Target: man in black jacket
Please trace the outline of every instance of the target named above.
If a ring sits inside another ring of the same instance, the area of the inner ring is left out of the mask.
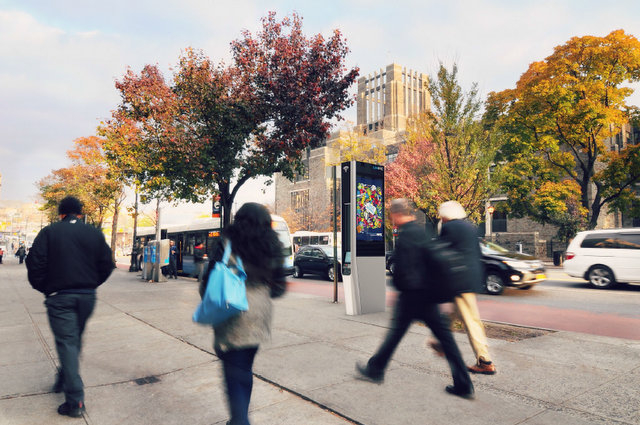
[[[104,235],[97,229],[83,223],[81,218],[82,208],[80,201],[73,197],[65,197],[58,206],[60,221],[43,228],[36,238],[27,258],[28,278],[33,288],[43,293],[46,297],[45,303],[50,324],[54,336],[61,367],[54,388],[55,393],[64,390],[66,402],[58,407],[58,414],[80,418],[85,410],[83,384],[79,371],[79,354],[81,350],[81,341],[86,322],[92,313],[96,302],[96,288],[108,279],[114,267],[111,250],[105,241]]]
[[[427,325],[438,340],[449,363],[455,385],[446,386],[446,392],[468,399],[474,398],[474,389],[465,365],[450,329],[448,321],[441,315],[437,304],[432,299],[429,288],[433,283],[428,280],[429,272],[427,263],[430,239],[424,228],[415,221],[413,209],[406,199],[397,199],[391,202],[390,214],[394,225],[398,227],[399,233],[394,251],[395,265],[393,284],[399,292],[390,328],[384,341],[378,350],[370,359],[367,364],[357,364],[356,367],[362,378],[379,383],[383,381],[385,370],[395,349],[414,320],[421,320]]]

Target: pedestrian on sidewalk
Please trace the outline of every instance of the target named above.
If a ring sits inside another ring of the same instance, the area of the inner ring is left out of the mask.
[[[16,252],[16,255],[19,259],[19,264],[22,264],[27,254],[26,251],[24,244],[21,244]]]
[[[413,208],[407,199],[396,199],[391,202],[390,215],[394,226],[398,228],[398,235],[394,252],[395,270],[393,277],[393,284],[399,292],[390,326],[384,341],[377,351],[366,364],[357,363],[356,368],[362,378],[378,383],[382,383],[385,371],[394,351],[414,320],[423,321],[430,329],[439,342],[449,363],[454,384],[446,387],[446,391],[454,395],[469,399],[474,398],[474,388],[459,350],[451,332],[449,321],[441,314],[437,303],[433,300],[430,289],[435,284],[430,279],[428,251],[430,238],[424,227],[416,222]]]
[[[27,258],[28,279],[32,287],[44,294],[50,326],[54,336],[60,363],[60,367],[54,387],[55,392],[65,391],[65,402],[58,407],[58,414],[80,418],[85,410],[83,383],[79,373],[79,356],[82,344],[82,335],[87,321],[93,311],[96,300],[96,288],[108,279],[114,267],[110,250],[101,231],[90,225],[84,224],[82,218],[82,205],[79,200],[73,197],[66,197],[59,203],[58,210],[60,221],[47,226],[39,232]]]
[[[170,240],[169,257],[169,263],[168,272],[169,278],[174,277],[172,278],[177,279],[177,249],[173,240]]]
[[[0,246],[0,264],[2,264],[4,253],[3,249]]]
[[[454,298],[453,302],[456,308],[456,312],[462,321],[467,332],[469,340],[476,357],[476,364],[468,367],[469,372],[491,375],[496,374],[496,368],[491,359],[488,349],[488,344],[483,323],[480,318],[475,293],[482,291],[482,280],[484,273],[478,239],[478,229],[474,224],[464,219],[468,216],[461,204],[456,201],[447,201],[440,205],[438,212],[442,222],[440,239],[450,244],[452,248],[461,253],[466,262],[466,272],[463,278],[464,282],[459,282],[457,287],[462,289]],[[437,344],[432,342],[431,346],[437,351],[442,350]]]
[[[194,248],[194,263],[196,271],[196,277],[199,281],[203,281],[204,268],[205,264],[204,263],[206,253],[204,244],[200,241],[196,241]]]
[[[233,223],[223,231],[223,237],[216,246],[206,274],[200,285],[200,296],[204,295],[208,278],[216,263],[222,259],[226,242],[231,241],[232,255],[229,261],[233,265],[236,257],[240,258],[247,276],[245,284],[249,310],[241,313],[214,327],[214,348],[216,355],[222,360],[231,420],[226,424],[237,425],[249,425],[248,413],[253,383],[252,365],[260,344],[268,340],[270,336],[272,313],[272,303],[271,298],[280,296],[284,293],[286,284],[283,269],[283,248],[272,226],[271,216],[265,207],[256,203],[246,203],[237,211]]]

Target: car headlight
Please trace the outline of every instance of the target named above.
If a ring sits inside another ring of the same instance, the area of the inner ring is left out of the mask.
[[[503,261],[503,263],[515,269],[529,269],[530,267],[528,263],[521,261],[514,260],[510,261]]]

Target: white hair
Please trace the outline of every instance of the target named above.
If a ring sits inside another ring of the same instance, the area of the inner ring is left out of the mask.
[[[467,214],[462,206],[459,202],[451,200],[443,203],[439,206],[438,213],[440,217],[444,219],[449,220],[463,219],[467,217]]]

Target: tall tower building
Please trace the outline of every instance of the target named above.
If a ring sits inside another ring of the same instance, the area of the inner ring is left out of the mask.
[[[380,142],[387,147],[387,158],[391,159],[397,154],[399,145],[404,142],[409,118],[431,108],[431,99],[428,89],[428,75],[392,64],[358,79],[356,131],[366,135],[372,142]],[[332,143],[342,135],[339,131],[330,136],[325,145],[309,151],[303,160],[307,172],[296,176],[295,181],[290,181],[278,173],[275,177],[275,213],[283,215],[287,218],[295,217],[290,224],[293,228],[314,231],[326,231],[330,225],[332,180],[327,166],[335,161],[336,152]]]
[[[397,140],[397,135],[406,131],[408,118],[430,109],[431,105],[431,99],[428,89],[428,75],[410,69],[404,68],[397,64],[391,64],[385,68],[358,79],[357,108],[357,124],[363,133],[370,136],[383,139],[386,144],[393,144],[393,140]]]

